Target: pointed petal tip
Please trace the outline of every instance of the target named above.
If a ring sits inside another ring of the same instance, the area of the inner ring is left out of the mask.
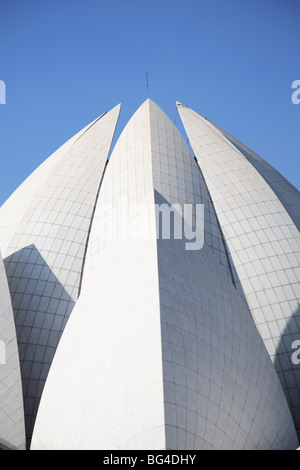
[[[121,102],[119,103],[110,110],[116,109],[120,109],[122,104]]]
[[[105,112],[107,113],[115,110],[119,110],[121,107],[122,103],[120,102],[114,106],[107,111]]]
[[[192,112],[197,114],[200,117],[208,121],[209,121],[204,115],[200,113],[193,110],[194,109],[189,108],[185,105],[177,101],[176,100],[176,105],[177,109],[180,108],[185,108]]]

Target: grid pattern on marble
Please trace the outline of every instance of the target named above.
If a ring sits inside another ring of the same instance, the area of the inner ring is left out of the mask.
[[[269,185],[285,208],[298,229],[300,231],[300,193],[289,181],[262,158],[242,143],[219,127],[215,126],[249,161],[257,170]]]
[[[126,216],[133,205],[140,204],[141,209],[146,211],[151,210],[146,202],[147,197],[152,193],[152,202],[154,201],[152,175],[149,104],[145,102],[136,112],[127,124],[114,147],[102,184],[90,234],[83,279],[83,286],[87,273],[98,265],[100,253],[111,239],[130,236],[126,231],[122,232],[118,222],[121,217]]]
[[[300,297],[299,274],[300,251],[299,232],[287,211],[274,192],[257,170],[234,145],[225,138],[211,123],[187,108],[180,105],[179,111],[191,144],[197,157],[215,206],[216,211],[228,246],[233,265],[237,275],[237,286],[241,295],[245,296],[258,328],[275,366],[286,394],[297,429],[300,430],[300,405],[299,401],[300,379],[299,371],[291,361],[292,351],[291,347],[294,340],[299,339],[300,323],[299,301]]]
[[[74,321],[89,317],[93,309],[91,299],[96,296],[99,300],[98,312],[109,312],[108,316],[98,315],[91,329],[97,331],[97,320],[101,325],[101,331],[107,332],[100,347],[112,352],[111,364],[119,363],[120,349],[125,357],[133,351],[127,340],[128,323],[133,315],[138,314],[133,325],[129,328],[133,335],[140,331],[147,331],[147,340],[144,334],[138,334],[146,345],[155,324],[146,326],[150,319],[145,309],[151,302],[146,298],[158,274],[156,269],[151,278],[146,279],[141,288],[134,289],[128,310],[124,304],[124,299],[135,283],[148,272],[145,263],[147,255],[156,260],[156,250],[151,253],[149,244],[138,256],[140,240],[116,240],[115,246],[109,231],[113,227],[112,220],[121,217],[130,209],[131,205],[140,202],[144,204],[143,208],[154,211],[154,188],[166,197],[172,202],[203,202],[204,187],[198,175],[198,171],[188,148],[173,126],[154,103],[147,101],[136,112],[122,133],[113,151],[101,188],[91,231],[84,272],[81,297],[75,308],[64,334],[48,379],[39,414],[33,442],[33,448],[39,448],[45,438],[45,424],[51,422],[51,428],[64,430],[54,433],[63,448],[78,447],[88,444],[74,440],[74,432],[68,426],[68,420],[63,410],[57,410],[57,399],[52,402],[59,379],[57,374],[63,369],[62,363],[71,364],[71,358],[75,354],[67,352],[69,360],[66,359],[66,344],[72,349],[72,343],[78,347],[85,330],[85,326],[77,327],[81,338],[74,340]],[[148,394],[143,385],[145,378],[140,381],[139,390],[143,390],[144,410],[139,411],[145,426],[143,433],[138,432],[140,425],[136,423],[136,431],[130,429],[128,440],[124,442],[124,436],[120,434],[116,441],[110,442],[116,431],[106,424],[106,410],[95,404],[94,414],[97,414],[102,425],[96,427],[106,429],[106,437],[94,431],[91,440],[98,439],[98,448],[107,448],[111,446],[125,448],[140,446],[142,438],[147,448],[153,448],[155,441],[153,436],[159,424],[153,416],[149,423],[149,403],[152,399]],[[127,366],[123,362],[122,371],[116,373],[113,367],[100,375],[105,378],[100,388],[103,408],[107,396],[114,401],[114,408],[118,408],[128,390],[123,390],[123,385],[117,378],[126,374]],[[111,321],[114,327],[119,324],[127,342],[122,349],[123,341],[118,340],[118,351],[112,350],[117,338],[111,338]],[[154,175],[153,164],[161,160],[175,178],[173,189],[167,170]],[[76,419],[76,427],[86,427],[88,410],[79,410]],[[123,322],[124,313],[115,321],[114,305],[119,298],[122,302],[121,313],[126,312],[126,326]],[[124,280],[120,286],[124,264],[128,264],[124,277],[131,279],[129,285]],[[151,361],[147,357],[143,365],[149,377],[155,372],[150,373],[149,365]],[[144,299],[143,315],[136,309],[142,296]],[[187,187],[178,188],[178,177],[185,184],[185,171],[187,175]],[[113,420],[115,428],[119,429],[122,423],[116,424],[114,416],[107,415],[107,421]],[[109,290],[111,299],[108,304],[105,285],[114,285]],[[161,342],[158,330],[151,346]],[[156,414],[160,415],[163,406],[163,402],[157,403]],[[105,383],[110,383],[110,377],[115,385],[107,392]],[[158,282],[150,296],[158,296]],[[217,245],[211,243],[211,250],[220,248],[219,239]],[[118,388],[119,399],[114,398],[115,394],[114,387]],[[105,338],[109,338],[110,345],[104,348]],[[139,393],[136,391],[136,407],[140,399]],[[72,378],[66,379],[61,371],[64,382],[72,382]],[[53,436],[52,447],[59,445]],[[152,390],[154,385],[150,380],[147,387]],[[134,417],[128,416],[126,423],[131,423]],[[129,203],[122,207],[121,203],[123,198]],[[116,274],[109,280],[116,268],[116,260],[118,260]],[[139,274],[135,273],[139,264],[142,270]],[[79,312],[83,305],[86,310],[85,314]],[[50,414],[56,420],[54,425],[50,420]],[[162,145],[166,139],[167,144],[165,152]],[[144,348],[139,348],[138,360]],[[157,364],[157,371],[161,370],[161,364]],[[98,357],[95,352],[88,357]],[[131,343],[137,345],[133,336]],[[159,315],[156,321],[160,328]],[[110,210],[101,211],[104,206]],[[96,374],[92,380],[97,383]],[[139,367],[134,367],[134,371],[139,371]],[[110,259],[108,268],[106,258]],[[114,290],[118,294],[115,300]],[[224,276],[228,275],[224,268]],[[96,279],[97,285],[92,287]],[[193,173],[197,176],[192,180]],[[162,185],[167,185],[167,191]],[[76,377],[79,372],[73,372]],[[139,382],[137,374],[135,381]],[[153,224],[152,231],[156,231]],[[127,413],[124,409],[121,414]]]
[[[161,348],[159,322],[159,307],[155,241],[138,241],[120,240],[102,250],[99,266],[95,268],[93,281],[83,285],[82,290],[60,342],[45,386],[38,413],[31,446],[31,450],[48,449],[65,450],[98,449],[161,449],[165,447]]]
[[[127,194],[130,201],[134,202],[145,197],[146,193],[151,192],[152,188],[149,184],[149,173],[151,169],[149,165],[149,159],[152,158],[153,180],[153,186],[162,192],[170,199],[170,190],[162,187],[163,181],[169,179],[169,173],[165,172],[163,176],[155,174],[154,162],[160,160],[166,160],[165,155],[174,154],[174,149],[164,152],[160,146],[161,155],[155,155],[158,149],[155,145],[161,143],[163,146],[163,140],[166,136],[166,124],[168,124],[165,119],[161,116],[162,123],[158,126],[155,115],[160,112],[154,104],[149,101],[148,105],[151,110],[149,116],[147,113],[146,102],[134,116],[128,125],[127,131],[122,134],[112,154],[111,161],[106,173],[100,193],[99,201],[99,205],[104,202],[113,203],[117,205],[122,194]],[[94,232],[91,235],[91,240],[94,245],[90,255],[93,260],[94,265],[97,264],[97,254],[101,249],[101,261],[103,254],[103,250],[109,246],[109,237],[106,230],[105,219],[104,214],[102,222],[98,213],[95,217],[93,227]],[[282,399],[285,400],[281,389],[276,376],[274,378],[276,387],[272,381],[274,402],[276,402],[276,411],[278,411],[278,402],[282,407]],[[261,439],[260,446],[272,447],[275,443],[279,448],[281,444],[276,440],[276,436],[268,434],[273,442],[268,442]],[[186,149],[182,152],[183,145],[179,138],[176,147],[179,155],[178,160],[182,159],[182,154],[193,160],[189,153],[185,153]],[[283,404],[286,414],[284,419],[291,426],[291,420],[288,408]],[[154,138],[156,126],[160,128],[160,140]],[[261,352],[262,347],[259,337],[255,329],[252,328],[252,333],[257,335],[257,339]],[[227,278],[226,271],[220,266],[219,268],[223,274],[223,276]],[[173,134],[172,143],[175,141],[174,132],[171,128],[168,132]],[[178,195],[176,192],[173,201],[178,202]],[[249,415],[243,415],[244,422],[249,419]],[[266,363],[269,359],[265,351],[264,356]],[[150,143],[148,132],[149,125],[151,130]],[[167,434],[174,432],[169,429],[167,422]],[[188,201],[195,202],[194,195]],[[236,392],[239,398],[242,391],[240,390]],[[292,440],[292,431],[287,433]],[[270,373],[272,375],[271,363],[269,361]],[[184,445],[189,445],[190,441],[185,441]],[[282,446],[290,444],[286,440]],[[268,412],[272,415],[271,408],[268,408]],[[151,142],[151,154],[148,146]],[[213,259],[214,257],[211,250],[210,255]],[[181,445],[178,440],[175,445]],[[251,373],[249,368],[246,373]],[[283,417],[279,412],[280,419]],[[268,419],[266,416],[265,426]],[[199,170],[196,167],[197,175]],[[205,269],[202,274],[205,276]],[[276,420],[273,414],[272,419]],[[233,287],[228,278],[228,282]],[[253,434],[255,428],[253,424]],[[282,422],[280,422],[280,427],[282,426]],[[252,443],[253,448],[256,445]],[[161,289],[159,294],[162,295]],[[229,389],[227,394],[230,395]],[[199,289],[199,284],[196,288]],[[240,309],[245,308],[240,306]],[[265,373],[262,373],[263,378]],[[247,379],[244,383],[247,384]],[[277,431],[279,426],[276,426]],[[182,285],[180,287],[184,289]]]
[[[0,241],[3,257],[5,257],[6,251],[12,237],[21,219],[28,208],[38,190],[42,187],[45,181],[49,175],[62,160],[75,141],[90,127],[98,120],[95,120],[90,124],[76,134],[65,143],[50,156],[21,184],[1,207],[0,210]]]
[[[20,367],[18,350],[13,313],[5,269],[1,254],[0,255],[0,323],[1,327],[0,336],[0,435],[0,443],[9,447],[25,450],[25,428],[22,389]]]
[[[193,252],[186,251],[181,241],[158,240],[158,262],[159,274],[165,403],[166,441],[167,449],[296,449],[298,443],[290,412],[280,382],[250,313],[222,268],[216,262],[209,247]]]
[[[151,241],[146,240],[144,248],[140,240],[111,240],[108,230],[110,218],[118,218],[115,212],[101,213],[101,206],[107,204],[119,208],[123,195],[131,203],[143,201],[150,206],[154,205],[150,129],[149,102],[146,102],[131,119],[117,143],[106,171],[99,197],[91,231],[81,295],[64,333],[46,384],[33,437],[33,448],[45,448],[45,439],[49,438],[51,448],[81,448],[95,440],[104,448],[140,448],[143,435],[149,445],[162,445],[162,439],[155,440],[153,434],[158,433],[160,437],[163,423],[161,419],[161,400],[159,384],[162,364],[153,362],[153,351],[160,352],[160,317],[154,304],[159,293],[163,295],[161,286],[159,291],[157,266],[153,265],[156,258]],[[126,396],[127,405],[134,407],[129,412],[130,417],[136,416],[136,420],[130,421],[129,434],[133,437],[124,443],[124,434],[119,432],[126,407],[120,413],[119,405],[128,391],[124,386],[123,378],[128,376],[128,367],[131,371],[130,391],[139,386],[132,396]],[[291,419],[279,387],[280,409],[276,415],[284,431]],[[211,248],[206,247],[214,265],[230,291],[235,290],[224,269],[214,257]],[[72,397],[67,410],[59,390],[63,390],[67,397]],[[98,399],[99,390],[109,408],[101,412],[102,401]],[[87,405],[94,418],[90,422],[86,410],[77,410]],[[78,347],[83,353],[75,364],[74,354]],[[166,362],[172,346],[164,344]],[[214,275],[208,279],[203,269],[202,275],[208,283],[214,283]],[[277,393],[278,381],[276,375],[272,393]],[[102,429],[110,429],[103,438],[98,436]],[[105,419],[103,426],[99,426],[99,412]],[[102,379],[108,377],[113,386],[105,388],[108,382]],[[87,383],[82,380],[81,370],[85,371]],[[167,427],[166,438],[171,435],[172,431]],[[166,298],[161,305],[161,310],[168,303]],[[136,412],[140,405],[143,410],[142,415]],[[99,367],[107,368],[99,376]],[[147,432],[139,433],[141,424]],[[237,403],[240,397],[242,407],[242,398],[237,390]],[[138,367],[130,367],[142,359]],[[145,364],[153,364],[151,372]],[[143,381],[136,380],[141,372]],[[148,413],[155,409],[152,419]],[[57,386],[62,383],[66,384],[66,388]],[[73,390],[81,396],[74,397]],[[143,386],[148,383],[148,392]],[[95,395],[90,390],[98,389]],[[85,440],[85,429],[89,434]],[[252,316],[248,315],[248,325]],[[169,417],[169,409],[164,416]],[[144,362],[145,352],[148,359]],[[121,383],[116,381],[122,376]],[[169,446],[175,443],[169,440]],[[241,321],[239,314],[237,324]],[[163,327],[165,333],[169,328]],[[160,273],[164,270],[161,264]],[[112,435],[115,441],[110,441]]]
[[[98,449],[160,449],[165,447],[160,322],[156,240],[151,238],[132,240],[128,238],[113,239],[109,231],[112,222],[116,222],[117,231],[121,228],[117,221],[136,203],[140,203],[154,214],[154,201],[151,157],[149,107],[147,101],[135,114],[124,129],[112,153],[101,187],[90,235],[83,277],[81,293],[64,332],[51,368],[40,405],[32,442],[32,449],[47,448],[79,449],[92,447]],[[150,229],[155,234],[155,218]],[[108,211],[101,212],[104,206],[110,207]],[[73,361],[79,349],[81,355]]]
[[[113,165],[109,165],[101,190],[99,202],[95,217],[95,226],[99,227],[102,232],[101,236],[94,230],[91,234],[87,259],[100,252],[100,245],[105,246],[105,239],[110,237],[110,227],[112,227],[112,215],[113,210],[127,211],[127,206],[120,207],[120,201],[124,195],[129,205],[142,201],[148,192],[157,190],[169,205],[178,204],[191,204],[194,210],[196,204],[204,204],[204,211],[205,243],[212,247],[214,254],[230,276],[228,262],[218,225],[215,213],[205,186],[191,152],[176,128],[162,110],[151,100],[147,100],[131,119],[116,145],[113,152],[114,160]],[[195,228],[195,213],[193,209],[193,228]],[[136,177],[136,183],[132,184],[132,177]],[[152,181],[148,178],[152,171]]]
[[[38,406],[47,375],[60,337],[77,298],[83,260],[91,218],[100,181],[110,148],[119,112],[118,106],[98,120],[74,142],[62,159],[52,170],[35,194],[12,237],[6,253],[5,263],[14,312],[18,339],[21,367],[26,420],[26,433],[29,440],[31,435]]]

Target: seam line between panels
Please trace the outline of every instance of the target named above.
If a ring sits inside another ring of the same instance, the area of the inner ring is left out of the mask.
[[[75,141],[72,146],[88,131],[89,131],[91,127],[95,125],[99,120],[107,114],[107,112],[104,113],[100,116],[91,124],[90,125]]]
[[[232,283],[236,289],[236,285],[230,260],[230,259],[224,236],[218,217],[211,195],[207,186],[207,184],[197,159],[194,155],[194,159],[199,170],[205,185],[209,198],[213,208],[218,226],[220,233],[225,252],[226,257],[231,277]]]
[[[118,120],[117,120],[111,141],[111,145],[110,146],[105,164],[100,181],[95,199],[95,200],[92,212],[86,241],[85,246],[83,257],[82,265],[79,282],[78,290],[78,294],[77,298],[79,298],[81,291],[84,270],[89,241],[92,227],[95,213],[100,193],[101,188],[107,167],[109,162],[109,158],[111,150],[112,143]],[[100,119],[105,115],[108,114],[105,112],[86,130],[88,130]]]

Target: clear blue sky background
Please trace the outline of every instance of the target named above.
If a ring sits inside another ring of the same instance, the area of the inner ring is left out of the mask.
[[[258,153],[276,168],[299,189],[300,105],[291,103],[292,82],[300,78],[300,0],[50,0],[0,0],[0,79],[6,82],[6,105],[0,105],[0,146],[1,168],[0,203],[1,205],[32,171],[68,139],[95,118],[122,102],[122,109],[117,135],[146,97],[145,72],[149,74],[149,95],[174,122],[176,115],[176,100],[192,108],[225,129]],[[182,131],[178,115],[175,123]]]

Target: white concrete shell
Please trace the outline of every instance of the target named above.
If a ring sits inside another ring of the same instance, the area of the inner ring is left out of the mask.
[[[37,410],[44,385],[60,337],[78,296],[89,231],[101,180],[107,161],[120,109],[119,104],[111,111],[102,115],[70,140],[51,156],[23,183],[0,209],[0,236],[14,314],[17,334],[21,367],[26,423],[27,440],[30,441]]]
[[[0,334],[0,449],[3,448],[25,450],[25,427],[21,378],[18,350],[14,320],[6,274],[1,254],[0,255],[0,323],[1,327]]]
[[[211,203],[199,170],[187,146],[172,123],[152,101],[147,100],[134,115],[121,135],[112,154],[101,188],[89,241],[81,294],[66,327],[50,370],[39,408],[32,441],[32,449],[284,449],[297,448],[297,438],[281,385],[249,311],[233,285],[222,239]],[[187,203],[205,205],[205,212],[209,215],[205,221],[205,244],[199,251],[186,250],[185,240],[165,239],[156,240],[155,204]],[[138,234],[134,223],[124,237],[124,221],[132,223],[136,216],[131,210],[139,208],[146,215],[141,228],[147,223],[149,231]]]
[[[289,181],[267,162],[252,150],[225,131],[219,127],[213,124],[247,159],[257,170],[274,192],[290,216],[297,228],[300,229],[300,193]]]
[[[113,239],[107,229],[110,220],[103,221],[102,213],[108,205],[107,218],[112,217],[131,189],[130,203],[141,202],[148,208],[154,206],[150,139],[149,112],[145,105],[123,131],[112,153],[101,188],[90,237],[81,293],[60,343],[45,386],[34,430],[31,449],[98,449],[133,448],[165,448],[161,343],[160,338],[158,275],[155,238],[142,240]],[[151,234],[155,231],[154,219],[149,222]]]
[[[89,127],[93,125],[101,116],[91,123],[72,137],[43,162],[14,192],[1,207],[0,232],[0,244],[3,255],[4,256],[11,240],[18,227],[20,220],[29,208],[37,193],[43,186],[49,176],[54,169],[63,162],[65,154],[69,151],[72,146]]]
[[[178,103],[178,109],[190,142],[208,187],[228,248],[234,269],[237,287],[242,297],[246,300],[262,338],[277,371],[286,395],[296,427],[300,437],[300,368],[292,362],[294,340],[299,340],[300,328],[300,236],[298,231],[300,216],[300,194],[285,178],[260,157],[237,140],[192,110]]]

